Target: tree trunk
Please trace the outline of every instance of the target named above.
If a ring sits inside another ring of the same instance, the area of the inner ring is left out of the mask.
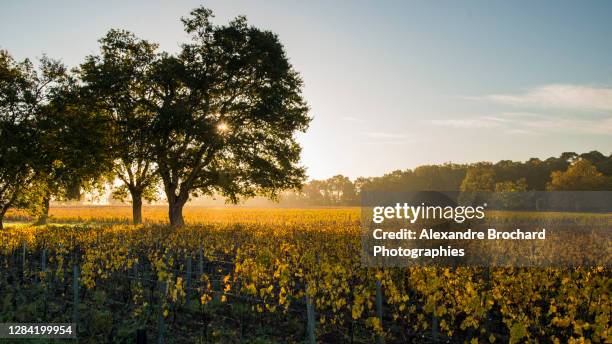
[[[0,209],[0,230],[4,229],[3,228],[3,222],[5,215],[8,210],[8,206],[6,206],[1,208]]]
[[[71,200],[81,201],[82,194],[81,193],[81,179],[77,179],[73,181],[72,182],[70,186],[69,184],[67,197],[70,201]]]
[[[133,218],[133,224],[136,225],[142,224],[142,192],[135,191],[131,191],[132,202]]]
[[[169,217],[171,226],[174,226],[179,227],[184,225],[183,213],[182,213],[185,202],[183,202],[176,200],[175,202],[169,203]]]
[[[164,182],[164,187],[167,199],[169,209],[168,210],[170,225],[174,227],[180,227],[184,225],[184,220],[182,211],[184,206],[190,197],[188,192],[189,188],[185,187],[180,187],[175,183],[172,182],[168,174],[166,170],[162,170],[164,171],[160,171],[162,178]],[[179,189],[178,195],[177,193],[177,189]]]
[[[46,225],[49,216],[50,200],[50,195],[48,194],[43,197],[42,212],[38,218],[38,219],[35,224],[35,225],[39,226],[40,225]]]

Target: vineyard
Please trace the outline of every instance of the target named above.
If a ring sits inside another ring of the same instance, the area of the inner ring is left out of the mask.
[[[187,208],[185,212],[186,227],[174,228],[160,224],[166,214],[162,208],[151,207],[144,210],[144,226],[125,225],[130,215],[129,208],[92,207],[88,208],[52,208],[51,217],[56,224],[38,227],[14,223],[0,233],[0,322],[32,322],[36,321],[75,322],[82,342],[131,342],[145,334],[150,342],[186,343],[191,342],[252,342],[341,342],[354,343],[457,342],[480,343],[537,341],[558,343],[573,342],[611,342],[612,334],[610,326],[612,278],[609,270],[603,267],[577,268],[397,268],[379,269],[363,268],[360,261],[359,208],[319,209],[223,209]],[[7,217],[10,221],[29,220],[27,214],[12,212]]]

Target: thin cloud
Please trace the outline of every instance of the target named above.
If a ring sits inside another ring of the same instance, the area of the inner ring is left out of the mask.
[[[585,134],[608,135],[612,135],[612,117],[601,119],[587,119],[565,118],[553,118],[549,117],[531,121],[522,121],[522,125],[529,130],[542,133],[547,132],[563,134],[573,134],[580,133]]]
[[[365,134],[367,135],[366,136],[373,138],[396,139],[406,138],[406,134],[401,134],[385,132],[369,132]]]
[[[536,118],[547,117],[541,114],[529,112],[502,112],[500,115],[505,118],[512,118],[510,119],[517,118],[532,118],[530,119]]]
[[[482,96],[470,97],[464,97],[468,99],[488,101],[520,107],[532,108],[593,111],[592,110],[607,111],[612,109],[612,88],[583,85],[563,84],[551,84],[534,88],[523,94],[494,94]]]
[[[428,121],[432,124],[438,126],[444,126],[448,127],[464,129],[479,128],[489,128],[496,127],[501,125],[499,122],[486,117],[477,117],[479,118],[459,119],[452,119],[434,120]]]
[[[393,140],[373,141],[369,141],[363,143],[366,145],[403,145],[413,143],[416,141],[412,140],[404,139],[406,140]]]
[[[341,120],[349,122],[360,123],[365,123],[366,121],[362,119],[354,117],[348,116],[343,116],[345,117],[341,117]]]
[[[433,120],[429,121],[432,125],[464,129],[481,129],[494,128],[512,135],[530,135],[551,133],[564,134],[581,134],[612,135],[612,117],[602,118],[572,118],[530,113],[504,113],[497,116],[487,116],[463,119],[455,119]]]
[[[367,132],[362,134],[368,138],[360,142],[363,144],[368,145],[405,145],[409,144],[422,143],[428,141],[428,139],[423,137],[420,135],[412,133],[408,134],[404,133],[388,132],[377,131],[375,132]]]
[[[535,131],[524,129],[508,129],[510,130],[506,130],[506,133],[513,135],[539,135],[542,134]]]

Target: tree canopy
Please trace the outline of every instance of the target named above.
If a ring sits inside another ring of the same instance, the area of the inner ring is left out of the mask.
[[[112,180],[116,177],[123,183],[114,193],[117,198],[124,199],[130,193],[133,209],[133,221],[136,225],[142,222],[142,199],[153,200],[156,195],[156,189],[159,179],[152,149],[153,134],[152,125],[156,113],[153,111],[157,102],[161,102],[154,87],[153,74],[158,62],[157,45],[138,38],[132,33],[122,30],[110,30],[100,41],[100,55],[88,56],[80,68],[80,74],[84,84],[84,89],[90,105],[106,119],[108,130],[106,134],[108,141],[108,149],[113,158],[113,169]]]
[[[34,158],[37,153],[37,145],[33,144],[36,135],[35,116],[44,93],[43,84],[51,82],[54,76],[50,75],[42,81],[30,61],[26,60],[19,62],[15,61],[6,51],[0,51],[0,229],[5,212],[12,206],[21,205],[34,179],[36,162]]]
[[[155,113],[153,125],[153,151],[169,205],[169,216],[172,224],[179,225],[183,224],[182,209],[190,196],[218,193],[235,202],[240,197],[261,194],[273,197],[281,190],[300,186],[305,177],[305,170],[298,165],[301,150],[294,136],[297,131],[305,131],[311,119],[307,115],[308,109],[301,95],[302,80],[290,64],[282,45],[275,34],[248,25],[245,17],[238,17],[227,25],[212,25],[212,11],[199,7],[182,19],[186,32],[192,36],[192,42],[182,45],[182,51],[176,56],[164,54],[157,65],[153,78],[158,99],[151,110]]]
[[[104,176],[110,169],[112,155],[108,150],[108,123],[103,116],[92,107],[82,94],[82,89],[75,75],[66,72],[55,87],[52,96],[42,110],[38,114],[36,120],[37,138],[39,145],[37,173],[38,177],[38,188],[42,190],[42,205],[39,212],[39,224],[46,224],[51,196],[58,200],[74,197],[71,193],[76,185],[90,190],[102,186]]]
[[[38,69],[27,59],[20,62],[16,61],[5,51],[0,51],[0,228],[6,211],[11,207],[18,207],[36,210],[45,217],[51,195],[60,196],[74,179],[93,179],[102,172],[105,153],[104,147],[96,140],[105,128],[79,99],[79,87],[65,66],[57,61],[44,57],[40,60]]]
[[[612,189],[612,177],[606,176],[599,172],[593,163],[586,159],[580,158],[569,166],[569,168],[565,171],[554,171],[551,175],[551,180],[548,184],[548,190],[555,191],[588,191],[607,190]]]

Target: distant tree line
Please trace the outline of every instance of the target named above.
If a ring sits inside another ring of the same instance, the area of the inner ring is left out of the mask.
[[[394,171],[379,177],[360,177],[352,181],[347,177],[340,175],[324,180],[311,180],[298,192],[283,192],[283,203],[296,205],[329,206],[358,205],[360,192],[370,190],[395,192],[412,191],[479,191],[502,192],[541,191],[595,191],[612,190],[612,154],[606,156],[596,150],[587,153],[579,154],[571,152],[562,153],[559,157],[552,157],[544,160],[533,158],[523,162],[503,160],[496,163],[482,162],[471,164],[458,164],[448,163],[440,165],[425,165],[411,169]]]

